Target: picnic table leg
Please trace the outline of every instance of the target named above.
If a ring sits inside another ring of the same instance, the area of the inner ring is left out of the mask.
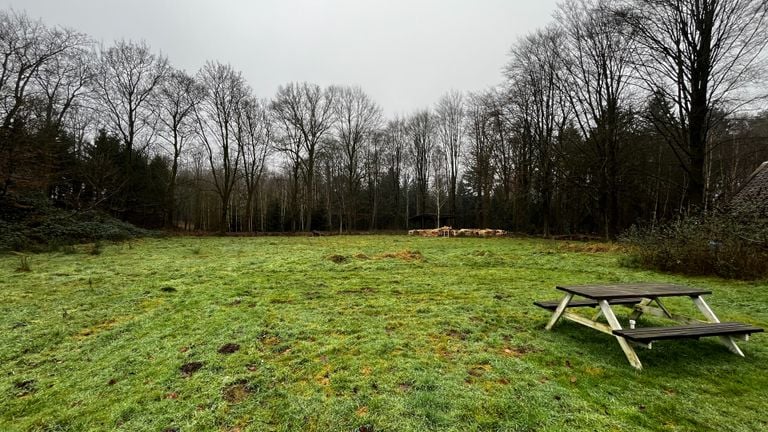
[[[549,322],[545,328],[550,331],[557,322],[567,307],[567,306],[573,297],[573,293],[567,293],[562,300],[554,312]]]
[[[639,370],[643,368],[639,358],[632,347],[625,338],[614,335],[618,341],[625,355],[632,366]],[[612,330],[621,330],[622,328],[617,318],[613,312],[609,304],[606,300],[600,300],[598,303],[606,319]]]
[[[691,298],[697,307],[707,319],[710,323],[719,323],[720,321],[708,305],[701,296],[696,296]],[[730,336],[719,336],[720,342],[728,348],[732,352],[742,357],[744,357],[743,353],[737,345],[734,338]]]
[[[647,298],[643,298],[630,315],[629,318],[631,320],[636,320],[642,316],[644,312],[640,309],[638,307],[642,307],[650,305],[650,303],[654,300]]]

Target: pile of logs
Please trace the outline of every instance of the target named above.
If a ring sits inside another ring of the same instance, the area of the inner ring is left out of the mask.
[[[439,228],[433,229],[409,230],[407,235],[427,237],[481,237],[485,238],[490,237],[502,237],[507,235],[507,231],[495,229],[460,229],[456,230],[448,226],[444,226]]]

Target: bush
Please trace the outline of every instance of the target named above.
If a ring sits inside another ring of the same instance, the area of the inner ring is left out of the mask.
[[[138,237],[157,236],[158,232],[142,229],[97,211],[87,211],[77,212],[55,208],[44,199],[31,198],[25,201],[10,203],[0,201],[0,251],[57,251],[73,244],[101,241],[123,241]]]
[[[629,256],[622,260],[622,265],[640,267],[693,275],[715,275],[727,278],[746,279],[755,279],[768,277],[768,219],[741,217],[724,214],[690,217],[669,222],[653,227],[633,227],[622,235],[621,240],[629,245]]]

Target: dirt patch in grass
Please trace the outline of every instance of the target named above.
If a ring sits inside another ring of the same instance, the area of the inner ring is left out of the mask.
[[[74,337],[78,339],[81,339],[104,332],[110,330],[118,325],[131,319],[130,317],[117,317],[108,319],[91,327],[84,328],[78,333]]]
[[[235,382],[226,386],[222,390],[222,395],[223,399],[229,403],[239,403],[245,400],[253,391],[247,380],[239,380]]]
[[[355,289],[347,289],[339,291],[339,293],[346,294],[368,294],[375,293],[377,289],[370,287],[361,287],[363,288]]]
[[[36,392],[37,388],[37,382],[33,379],[26,380],[21,380],[14,383],[14,386],[17,391],[16,396],[19,397],[23,397]]]
[[[411,250],[405,249],[405,250],[394,252],[389,252],[378,255],[375,257],[382,259],[397,259],[408,262],[417,261],[423,261],[424,258],[421,252],[416,250]]]
[[[468,374],[474,377],[479,377],[483,375],[492,369],[491,365],[487,364],[480,364],[482,365],[478,365],[471,368],[467,371]]]
[[[354,255],[354,258],[361,260],[367,260],[371,258],[367,255],[363,253],[358,253]]]
[[[342,264],[348,261],[350,259],[349,258],[343,255],[336,254],[332,254],[332,255],[327,256],[327,259],[334,263],[338,264]]]
[[[445,331],[445,335],[455,339],[463,340],[467,340],[468,335],[466,332],[456,329],[449,329]]]
[[[536,352],[537,350],[531,347],[523,346],[508,346],[510,347],[505,347],[502,351],[505,356],[514,357],[521,357],[530,353]]]
[[[218,349],[218,353],[223,354],[231,354],[238,351],[240,349],[240,345],[235,343],[227,343],[223,345]]]
[[[567,252],[590,253],[599,253],[622,252],[626,251],[625,246],[615,243],[576,243],[571,242],[560,245],[559,250]]]
[[[269,300],[269,302],[272,304],[292,304],[293,302],[293,300],[288,298],[274,298]]]
[[[199,370],[203,367],[203,363],[198,361],[194,361],[192,362],[186,363],[180,367],[180,369],[181,373],[185,376],[190,376]]]

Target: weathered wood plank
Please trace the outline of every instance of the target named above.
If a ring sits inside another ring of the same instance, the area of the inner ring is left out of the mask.
[[[546,326],[546,330],[551,330],[556,323],[564,312],[570,302],[573,298],[573,294],[567,292],[564,297],[553,313],[552,317]]]
[[[581,299],[577,300],[571,300],[567,308],[582,307],[597,307],[599,303],[595,300],[589,299]],[[562,300],[545,300],[543,301],[536,301],[532,304],[545,309],[554,311]],[[618,299],[614,301],[609,301],[610,304],[623,305],[634,305],[639,303],[644,299],[638,298],[630,298],[626,299]]]
[[[650,298],[681,296],[688,296],[693,297],[708,294],[712,291],[672,284],[652,283],[637,283],[635,284],[595,285],[565,286],[556,286],[558,290],[568,292],[579,296],[596,300],[607,300],[637,297]]]
[[[613,330],[613,334],[634,341],[646,343],[659,340],[690,338],[697,339],[703,337],[740,335],[763,332],[762,328],[757,327],[742,323],[730,322],[728,323],[705,323],[660,327],[650,327],[630,329],[623,329]]]

